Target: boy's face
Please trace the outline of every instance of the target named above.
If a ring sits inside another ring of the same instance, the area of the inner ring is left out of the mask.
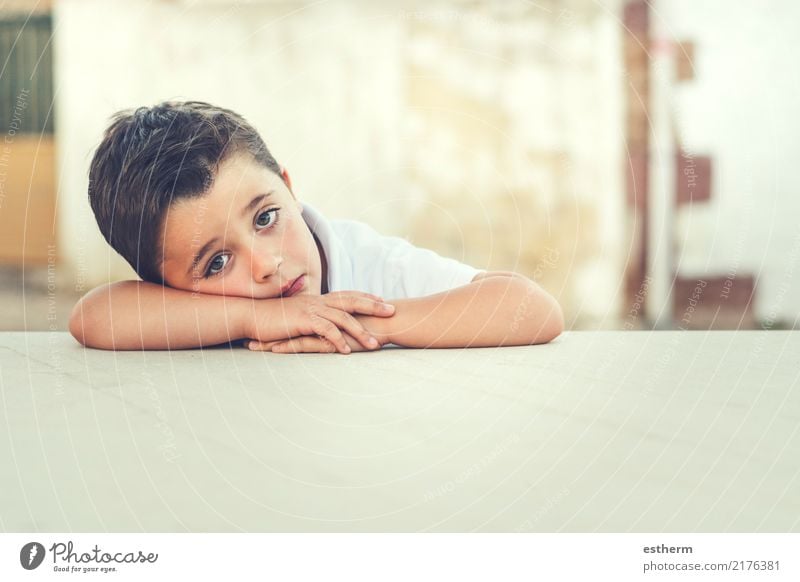
[[[247,154],[234,154],[221,164],[210,190],[205,196],[177,201],[167,211],[162,232],[163,250],[162,274],[167,285],[174,288],[209,294],[255,298],[275,298],[281,296],[281,289],[303,275],[302,288],[294,294],[322,294],[324,254],[301,216],[302,206],[291,191],[288,175],[284,172],[283,178],[257,163]]]

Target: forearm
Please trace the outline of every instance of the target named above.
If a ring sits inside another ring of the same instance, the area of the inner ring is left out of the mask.
[[[246,337],[246,319],[253,311],[252,299],[194,293],[140,281],[125,281],[97,288],[82,298],[73,310],[70,322],[70,332],[81,343],[92,348],[123,350],[136,350],[181,349],[221,344]]]
[[[397,308],[392,318],[359,317],[360,321],[384,343],[393,343],[405,347],[428,348],[482,347],[547,343],[563,331],[563,316],[557,302],[536,284],[522,277],[491,277],[445,292],[421,298],[390,300]]]

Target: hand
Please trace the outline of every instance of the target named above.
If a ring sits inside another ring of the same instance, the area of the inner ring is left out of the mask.
[[[275,353],[333,353],[337,352],[337,347],[324,337],[316,336],[301,336],[282,340],[277,340],[266,342],[260,342],[256,340],[245,340],[245,346],[252,351],[271,351]],[[353,352],[366,351],[361,344],[346,332],[342,332],[345,339]],[[370,350],[375,350],[379,349],[389,341],[379,341],[379,346]]]
[[[260,303],[256,301],[256,313],[247,326],[247,338],[272,345],[276,342],[282,342],[289,338],[296,339],[307,336],[326,339],[337,350],[343,353],[350,353],[353,348],[344,336],[345,332],[349,335],[354,344],[369,350],[378,348],[380,344],[351,313],[382,317],[391,317],[394,313],[394,306],[382,303],[382,299],[374,295],[355,291],[332,292],[325,295],[300,295],[279,299],[281,305],[276,309],[272,300],[264,300],[270,304],[270,309],[259,309]],[[376,344],[370,344],[370,339],[375,339]]]

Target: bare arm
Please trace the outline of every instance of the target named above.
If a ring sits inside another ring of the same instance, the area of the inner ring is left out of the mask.
[[[265,341],[281,340],[298,335],[316,334],[326,338],[345,353],[351,350],[343,333],[356,338],[367,349],[378,348],[369,345],[370,333],[351,313],[373,316],[377,319],[393,316],[393,309],[382,309],[381,299],[373,295],[353,291],[331,293],[323,296],[301,295],[287,298],[257,299],[195,293],[140,281],[125,281],[99,287],[82,298],[74,308],[70,320],[70,332],[81,344],[94,348],[124,350],[140,350],[179,349],[209,346],[249,338]]]
[[[471,283],[448,291],[420,298],[389,300],[396,308],[393,318],[384,318],[362,315],[355,316],[383,345],[390,343],[406,347],[429,348],[489,347],[539,344],[551,341],[562,333],[564,325],[562,311],[556,300],[528,278],[514,272],[483,272],[474,277]],[[246,342],[249,348],[258,351],[276,351],[286,353],[336,352],[336,348],[323,338],[311,336],[298,336],[287,340]],[[346,339],[354,351],[361,351],[356,340],[345,333]]]
[[[142,281],[124,281],[98,287],[85,295],[75,306],[71,315],[69,328],[72,335],[82,344],[92,348],[126,350],[141,350],[178,349],[209,346],[237,340],[246,336],[244,324],[245,316],[252,308],[250,299],[194,293]]]
[[[390,300],[396,307],[395,315],[390,320],[366,316],[357,317],[383,343],[393,343],[404,347],[431,348],[482,347],[548,343],[563,331],[563,316],[559,304],[534,282],[518,274],[489,272],[478,276],[470,284],[430,296],[410,299]]]

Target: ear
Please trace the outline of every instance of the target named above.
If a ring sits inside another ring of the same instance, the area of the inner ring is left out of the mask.
[[[288,171],[285,167],[282,166],[280,167],[281,171],[280,175],[287,187],[291,192],[292,189],[291,179],[288,172]]]

